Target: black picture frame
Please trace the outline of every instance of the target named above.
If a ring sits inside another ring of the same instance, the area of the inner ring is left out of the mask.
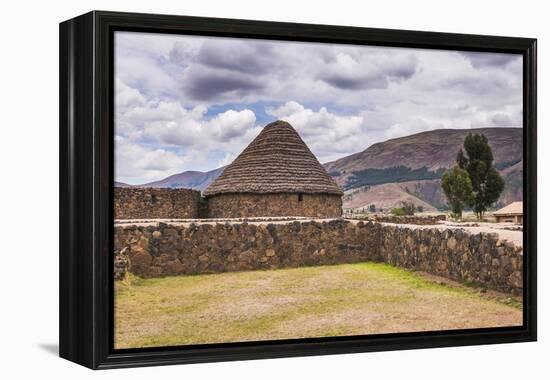
[[[60,290],[60,356],[93,369],[316,355],[453,346],[535,341],[537,336],[536,238],[537,214],[536,150],[537,95],[536,80],[536,39],[396,30],[196,17],[93,11],[60,24]],[[519,327],[493,328],[343,337],[218,344],[151,349],[113,350],[113,254],[112,245],[113,217],[113,35],[115,31],[133,31],[333,43],[514,53],[522,54],[523,60],[524,242],[524,324]]]

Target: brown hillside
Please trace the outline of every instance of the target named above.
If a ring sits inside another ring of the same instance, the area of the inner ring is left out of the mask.
[[[522,128],[482,128],[478,129],[459,130],[445,129],[424,132],[375,144],[363,151],[325,164],[327,171],[333,175],[339,185],[344,186],[353,172],[373,168],[382,169],[403,166],[413,169],[417,169],[425,167],[433,171],[438,169],[451,167],[455,161],[458,150],[462,147],[465,136],[469,133],[481,133],[487,136],[495,158],[495,163],[516,162],[522,159]]]
[[[523,199],[522,128],[485,128],[469,130],[437,130],[424,132],[375,144],[363,151],[323,165],[341,187],[345,186],[354,171],[369,169],[384,169],[400,166],[408,167],[412,169],[427,168],[431,170],[450,167],[454,164],[457,152],[463,144],[464,137],[469,133],[482,133],[487,136],[495,157],[495,163],[499,165],[500,171],[505,180],[505,188],[499,203],[503,205]],[[444,207],[445,199],[438,179],[420,179],[403,182],[392,182],[371,186],[372,191],[347,191],[344,200],[344,207],[361,208],[373,203],[378,207],[398,205],[401,200],[411,197],[415,204],[424,206],[423,201],[436,208]],[[202,191],[222,173],[224,168],[220,168],[206,173],[189,171],[174,175],[159,181],[141,186],[164,187],[175,188],[179,187],[194,188]],[[363,186],[352,190],[364,190]]]
[[[515,201],[523,201],[523,160],[516,164],[501,171],[501,175],[505,178],[505,187],[500,199],[500,204],[505,205],[511,203]]]
[[[377,211],[381,208],[385,210],[389,210],[395,207],[400,207],[402,201],[412,202],[417,206],[422,206],[425,211],[437,211],[432,205],[418,197],[411,189],[416,189],[421,182],[428,182],[426,181],[410,181],[412,182],[395,183],[391,183],[365,187],[346,191],[343,200],[343,207],[346,209],[367,209],[369,205],[374,204]]]

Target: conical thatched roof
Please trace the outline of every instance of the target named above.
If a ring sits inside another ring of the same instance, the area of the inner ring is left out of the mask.
[[[320,193],[342,195],[342,191],[312,153],[296,131],[289,123],[282,121],[276,121],[265,126],[261,132],[204,192],[205,196],[226,193]]]

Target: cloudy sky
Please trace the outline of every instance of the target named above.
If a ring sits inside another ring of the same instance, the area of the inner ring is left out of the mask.
[[[279,119],[290,121],[322,163],[330,161],[365,149],[373,143],[428,130],[445,128],[522,127],[522,61],[519,55],[305,43],[137,33],[133,32],[117,32],[115,36],[115,99],[116,107],[115,130],[115,177],[117,181],[138,184],[160,179],[187,170],[208,171],[230,163],[267,123]]]

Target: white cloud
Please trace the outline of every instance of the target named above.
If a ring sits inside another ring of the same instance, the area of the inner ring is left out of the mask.
[[[116,134],[128,144],[115,160],[134,159],[135,163],[118,164],[118,173],[136,181],[169,171],[209,170],[228,163],[258,134],[262,126],[275,119],[286,119],[296,128],[313,152],[324,162],[366,149],[372,143],[436,128],[520,127],[522,118],[522,61],[519,56],[490,53],[466,53],[438,50],[377,47],[312,43],[116,32]],[[129,155],[128,151],[159,161],[162,168],[157,168]]]
[[[176,173],[175,169],[184,166],[184,159],[180,156],[164,149],[154,148],[150,148],[140,144],[131,142],[124,138],[117,136],[115,140],[116,157],[115,164],[115,178],[119,181],[133,184],[137,184],[155,180]]]
[[[361,115],[342,116],[329,112],[325,107],[321,107],[318,111],[306,108],[298,102],[290,101],[275,109],[271,108],[266,111],[269,114],[286,121],[296,128],[301,136],[321,162],[325,162],[339,156],[343,153],[352,153],[364,148],[365,141],[356,137],[363,135],[363,129],[364,119]]]
[[[237,156],[237,154],[233,153],[226,153],[222,160],[221,159],[218,163],[218,166],[221,167],[231,164]]]
[[[247,130],[254,127],[256,119],[255,114],[251,110],[245,109],[246,110],[239,111],[229,110],[219,114],[213,119],[206,123],[205,129],[207,130],[207,134],[212,136],[218,140],[223,142],[227,142],[233,138],[240,137],[246,134]]]
[[[228,163],[259,133],[260,128],[255,125],[256,117],[253,111],[246,109],[237,111],[230,109],[208,117],[208,108],[201,104],[189,109],[185,108],[178,101],[162,101],[148,100],[138,91],[129,87],[121,80],[117,78],[117,97],[116,130],[116,179],[133,184],[139,184],[168,175],[191,169],[198,170],[209,170]]]
[[[390,82],[405,80],[413,76],[417,69],[418,60],[413,54],[381,54],[359,55],[355,58],[350,54],[342,52],[337,54],[334,62],[327,64],[325,68],[320,72],[319,78],[334,87],[346,90],[363,90],[387,88]]]
[[[132,108],[141,106],[145,105],[146,101],[144,97],[137,89],[129,87],[124,83],[121,80],[117,79],[115,85],[115,94],[116,100],[117,112],[125,112]]]

